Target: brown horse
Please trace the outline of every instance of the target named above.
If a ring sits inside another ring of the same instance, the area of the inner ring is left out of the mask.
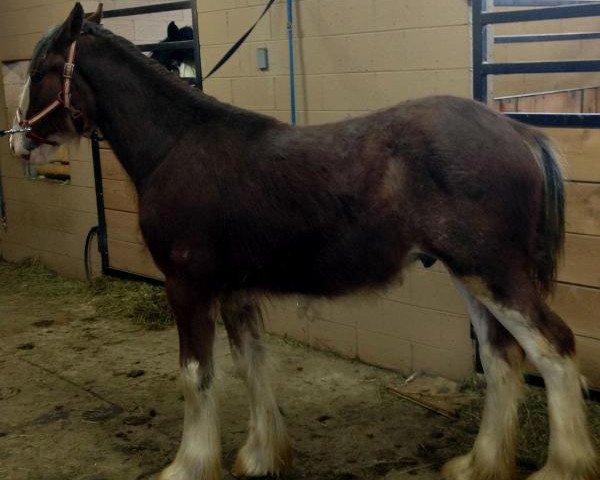
[[[517,410],[522,384],[521,364],[526,354],[543,375],[547,386],[551,432],[547,464],[530,478],[537,480],[599,480],[600,470],[597,448],[588,428],[571,331],[543,300],[553,280],[564,235],[563,182],[554,152],[543,134],[509,120],[473,101],[445,96],[412,101],[363,117],[327,125],[295,129],[266,116],[233,107],[188,87],[153,61],[140,54],[131,43],[99,27],[100,12],[86,19],[78,3],[64,24],[43,37],[34,52],[28,84],[23,92],[21,123],[33,127],[30,137],[15,135],[11,146],[25,161],[44,162],[52,143],[86,134],[99,127],[137,187],[142,233],[155,261],[165,276],[168,297],[177,317],[185,411],[182,441],[174,462],[161,473],[161,480],[212,480],[220,478],[220,442],[213,359],[216,311],[220,311],[229,335],[233,357],[249,391],[251,415],[248,440],[238,454],[234,473],[247,476],[280,475],[291,465],[291,451],[283,420],[268,381],[256,295],[295,292],[319,296],[331,296],[388,284],[413,260],[437,258],[446,265],[466,300],[479,341],[488,387],[481,428],[471,452],[446,464],[442,475],[453,480],[515,480]]]

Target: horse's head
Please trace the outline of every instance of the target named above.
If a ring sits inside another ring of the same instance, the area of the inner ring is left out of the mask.
[[[157,61],[166,68],[171,71],[177,71],[181,63],[193,62],[193,48],[184,48],[186,49],[170,50],[156,50],[151,53],[151,57]],[[166,38],[160,42],[165,43],[180,41],[193,40],[194,36],[192,27],[187,26],[180,28],[172,20],[168,25]]]
[[[14,127],[30,127],[31,131],[27,134],[19,133],[11,135],[10,144],[13,153],[33,164],[46,164],[52,152],[57,146],[72,138],[88,132],[93,126],[91,121],[94,104],[93,96],[89,87],[75,70],[77,42],[85,22],[99,23],[102,15],[102,3],[94,14],[86,15],[78,2],[64,23],[51,29],[36,45],[30,64],[28,77],[20,97],[20,103],[14,121]]]

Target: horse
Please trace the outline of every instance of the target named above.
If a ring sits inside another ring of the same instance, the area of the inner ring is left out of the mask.
[[[195,69],[194,62],[194,52],[193,48],[184,48],[186,49],[168,50],[155,50],[151,52],[150,57],[158,62],[170,71],[178,71],[181,76],[188,76],[181,73],[185,67]],[[179,41],[193,40],[194,34],[191,27],[187,26],[179,28],[174,21],[171,21],[167,28],[167,37],[159,43],[167,43]]]
[[[515,480],[517,409],[523,387],[522,363],[526,355],[545,379],[551,430],[547,462],[529,480],[597,480],[600,476],[599,452],[588,426],[572,331],[547,305],[564,239],[564,188],[557,154],[543,133],[511,120],[472,100],[443,96],[413,100],[357,118],[319,126],[293,127],[269,117],[229,105],[186,85],[154,61],[140,54],[133,44],[100,27],[101,9],[87,18],[78,2],[64,23],[45,34],[36,47],[21,101],[20,126],[33,129],[26,136],[13,134],[12,150],[26,162],[44,162],[52,146],[100,129],[134,183],[139,197],[139,224],[148,248],[165,278],[166,293],[176,317],[184,402],[183,434],[174,461],[160,473],[160,480],[215,480],[221,478],[221,452],[213,354],[216,317],[221,316],[228,334],[233,359],[248,391],[250,407],[249,437],[239,451],[232,471],[238,476],[282,475],[292,467],[291,443],[268,376],[259,302],[261,296],[293,293],[326,298],[384,286],[398,278],[404,267],[423,258],[435,258],[444,264],[464,297],[477,338],[488,385],[479,433],[470,452],[447,463],[441,473],[448,480]]]

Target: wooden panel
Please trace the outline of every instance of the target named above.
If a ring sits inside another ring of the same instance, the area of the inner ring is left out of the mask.
[[[116,157],[113,151],[109,149],[100,149],[100,155],[102,174],[102,178],[118,180],[130,180],[128,175]]]
[[[556,144],[563,157],[565,176],[571,180],[600,182],[600,129],[550,129],[543,129]]]
[[[3,178],[4,194],[5,198],[23,201],[38,205],[43,205],[57,207],[65,209],[96,213],[96,201],[95,192],[93,188],[71,185],[62,183],[43,180],[34,180],[22,178]]]
[[[567,234],[565,245],[565,255],[560,269],[558,275],[559,280],[565,282],[572,283],[600,288],[600,237],[574,234]]]
[[[518,110],[518,99],[516,98],[505,98],[507,99],[503,99],[496,102],[497,109],[502,112],[517,112]]]
[[[78,259],[83,259],[83,254],[85,237],[81,235],[77,235],[56,230],[37,227],[20,223],[12,223],[6,235],[6,241],[23,245],[36,250],[49,252],[67,256]]]
[[[540,96],[536,99],[534,111],[541,112],[566,113],[580,113],[582,108],[582,99],[583,95],[581,90],[572,90],[574,91],[552,93]]]
[[[144,244],[139,225],[137,213],[106,209],[105,212],[108,238],[118,240],[134,243]]]
[[[582,109],[582,113],[598,113],[598,95],[600,92],[600,88],[588,88],[583,90]]]
[[[1,158],[0,167],[0,171],[3,177],[7,178],[9,177],[14,178],[23,179],[25,175],[25,171],[23,165],[21,161],[11,155],[10,153],[0,152]],[[8,146],[8,142],[3,140],[2,143],[6,143]]]
[[[37,250],[15,243],[7,241],[3,241],[1,246],[3,258],[9,261],[15,262],[34,257],[39,259],[51,269],[65,276],[72,278],[85,279],[84,263],[81,259],[77,259],[66,255],[62,255],[55,252],[49,252],[41,250]],[[92,264],[94,273],[100,270],[99,264],[99,258],[97,254],[97,250],[92,250]]]
[[[576,339],[576,345],[579,364],[581,367],[582,373],[587,379],[590,387],[595,388],[600,388],[600,340],[577,336]]]
[[[568,232],[592,235],[600,235],[600,184],[590,183],[585,183],[567,182],[565,186],[566,188],[566,228]]]
[[[103,179],[104,197],[105,208],[107,209],[118,210],[128,212],[138,212],[138,203],[136,190],[132,183],[128,181]]]
[[[6,199],[7,218],[9,229],[15,223],[34,226],[40,228],[50,229],[85,236],[91,227],[97,224],[97,216],[96,212],[83,212],[70,209],[41,204],[36,204],[13,199]]]
[[[154,263],[145,245],[117,240],[108,238],[108,246],[110,262],[110,266],[117,269],[131,272],[163,280],[163,276]]]
[[[69,164],[70,178],[70,184],[72,185],[89,187],[94,189],[94,183],[93,166],[91,162],[86,161],[70,160]]]
[[[598,312],[600,312],[600,289],[557,283],[555,293],[550,300],[551,307],[566,321],[576,334],[598,339],[600,341],[600,321],[598,321]],[[600,356],[600,349],[598,352]]]
[[[51,7],[44,5],[33,6],[25,10],[17,10],[4,12],[0,18],[0,35],[3,37],[14,37],[20,34],[38,32],[38,41],[41,36],[41,32],[45,32],[51,27],[63,22],[72,8],[72,2],[64,2],[64,1]]]

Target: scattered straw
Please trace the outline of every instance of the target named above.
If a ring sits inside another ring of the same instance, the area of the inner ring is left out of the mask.
[[[9,263],[0,261],[0,295],[26,295],[36,300],[58,301],[69,304],[80,303],[87,303],[95,307],[97,315],[110,318],[127,319],[151,329],[161,329],[173,324],[174,318],[167,301],[163,288],[140,282],[126,281],[103,277],[97,279],[89,283],[60,277],[36,260],[28,260],[18,263]]]
[[[519,408],[519,419],[518,462],[522,473],[528,473],[537,469],[544,465],[546,459],[549,436],[549,429],[545,389],[537,387],[527,387],[525,399]],[[459,411],[460,418],[456,426],[459,433],[459,442],[463,444],[465,451],[469,450],[475,434],[479,427],[481,413],[483,406],[484,387],[479,384],[472,384],[473,390],[467,387],[468,390],[480,393],[479,400],[466,406]],[[588,409],[592,435],[596,439],[600,438],[600,403],[588,402]]]
[[[98,315],[108,317],[128,318],[137,323],[145,325],[148,329],[162,329],[174,323],[174,318],[166,297],[164,288],[141,282],[126,281],[104,277],[100,277],[92,282],[89,287],[94,296],[93,302],[96,307]]]

